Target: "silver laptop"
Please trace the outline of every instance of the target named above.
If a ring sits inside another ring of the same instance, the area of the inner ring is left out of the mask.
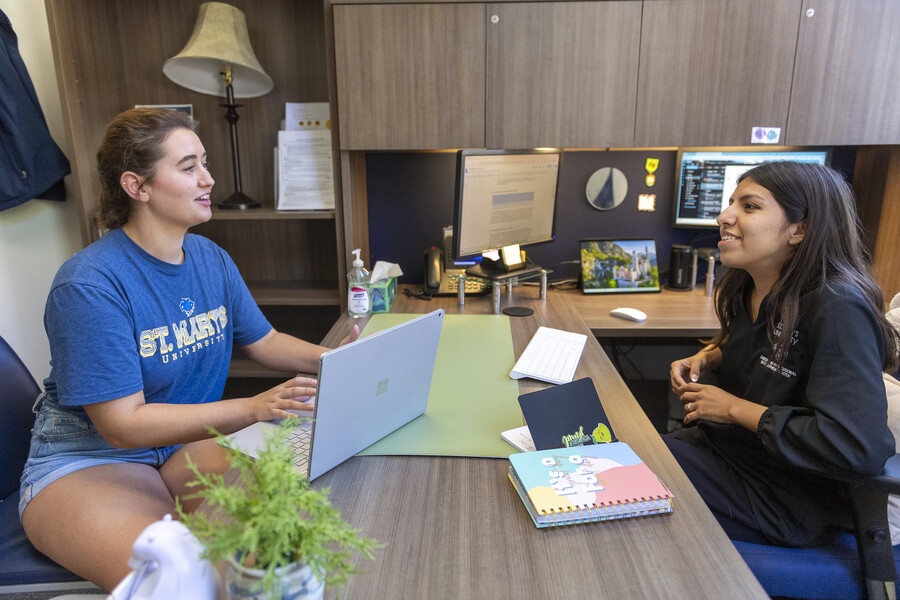
[[[319,362],[317,395],[311,421],[304,420],[288,440],[296,449],[296,466],[313,480],[425,412],[436,356],[444,312],[440,309],[324,353]],[[252,456],[263,448],[264,433],[276,426],[271,422],[259,422],[228,436],[234,447]]]

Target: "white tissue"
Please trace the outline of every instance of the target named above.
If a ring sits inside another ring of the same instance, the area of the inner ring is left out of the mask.
[[[376,283],[380,281],[388,279],[395,276],[400,277],[403,273],[398,264],[381,261],[377,261],[372,269],[369,280],[369,283]]]

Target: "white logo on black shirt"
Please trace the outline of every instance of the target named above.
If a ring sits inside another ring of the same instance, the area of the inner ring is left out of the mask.
[[[788,379],[796,377],[797,373],[783,366],[779,366],[776,362],[765,356],[760,356],[760,364],[771,371]]]

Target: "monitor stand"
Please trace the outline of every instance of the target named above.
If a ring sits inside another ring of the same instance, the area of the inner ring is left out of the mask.
[[[485,265],[483,260],[482,264],[472,266],[466,269],[466,275],[477,277],[493,281],[504,282],[507,280],[542,271],[542,267],[536,266],[529,266],[517,269],[511,270],[504,267],[497,268],[489,265]]]
[[[482,264],[473,266],[466,269],[466,275],[486,279],[494,283],[492,293],[495,305],[494,310],[497,314],[499,307],[499,293],[496,286],[511,282],[515,279],[541,272],[544,268],[537,266],[532,266],[510,269],[500,261],[482,261]],[[530,316],[534,311],[529,307],[509,306],[501,310],[505,314],[511,316]],[[542,283],[542,299],[545,287]]]
[[[494,281],[516,277],[532,273],[542,268],[538,267],[526,267],[524,256],[518,244],[501,247],[498,251],[490,253],[483,253],[480,265],[473,266],[465,272],[469,275]]]

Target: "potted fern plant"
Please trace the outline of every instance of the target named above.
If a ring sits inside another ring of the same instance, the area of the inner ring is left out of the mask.
[[[353,551],[371,560],[377,544],[375,539],[361,537],[359,530],[350,527],[328,500],[329,489],[319,491],[311,488],[308,479],[293,468],[293,451],[284,440],[297,422],[293,419],[286,419],[266,437],[264,447],[256,460],[234,448],[220,433],[216,436],[229,455],[232,468],[236,468],[244,485],[227,485],[222,475],[201,473],[188,456],[188,465],[197,478],[188,485],[200,489],[191,497],[204,499],[219,510],[224,518],[211,519],[198,511],[187,515],[179,504],[176,508],[182,521],[205,546],[205,557],[215,563],[226,562],[225,581],[228,597],[249,600],[268,598],[322,598],[325,585],[343,586],[350,574],[358,573],[350,559]]]

